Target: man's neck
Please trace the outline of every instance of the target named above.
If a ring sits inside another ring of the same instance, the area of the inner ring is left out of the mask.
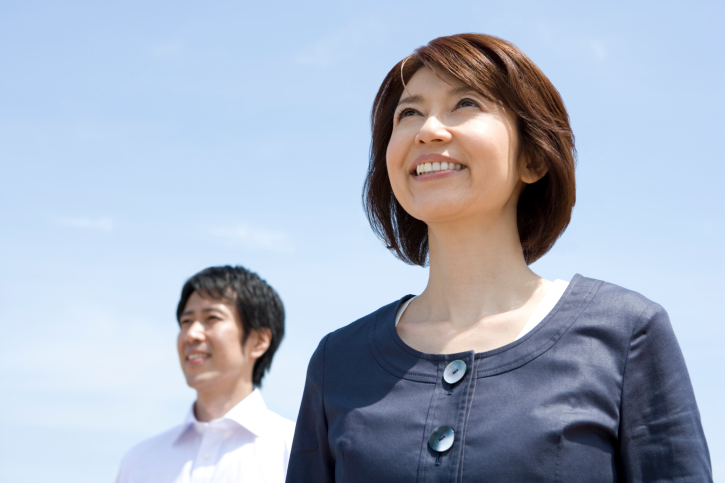
[[[197,390],[197,399],[194,406],[195,415],[197,420],[201,422],[208,422],[214,419],[220,418],[230,411],[236,405],[252,393],[254,389],[251,381],[240,381],[239,383],[230,388],[226,387],[222,389],[212,388],[205,388],[202,390]]]

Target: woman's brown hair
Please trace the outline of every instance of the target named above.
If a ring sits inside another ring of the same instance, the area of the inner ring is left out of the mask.
[[[368,219],[374,231],[399,258],[407,263],[424,266],[428,256],[428,233],[426,224],[408,214],[394,196],[386,168],[386,151],[391,137],[395,109],[407,82],[421,67],[430,66],[435,71],[441,69],[491,100],[499,103],[515,114],[522,153],[533,170],[546,173],[542,178],[524,188],[518,200],[517,215],[518,230],[525,260],[529,265],[545,254],[568,226],[575,201],[575,152],[574,139],[567,113],[559,93],[539,68],[515,46],[499,38],[481,34],[460,34],[452,36],[440,37],[417,49],[412,55],[396,64],[386,76],[376,96],[371,113],[372,139],[369,166],[363,193],[363,202]]]

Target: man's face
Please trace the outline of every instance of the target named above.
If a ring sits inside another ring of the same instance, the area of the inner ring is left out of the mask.
[[[251,357],[251,351],[245,351],[241,343],[243,335],[241,320],[236,308],[223,300],[202,297],[195,291],[188,300],[180,320],[180,330],[177,341],[177,345],[181,366],[189,386],[197,390],[224,391],[233,387],[242,378],[251,380],[251,375],[256,357]],[[248,337],[247,342],[255,337]]]

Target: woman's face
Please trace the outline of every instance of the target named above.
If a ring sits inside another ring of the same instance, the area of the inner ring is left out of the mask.
[[[522,174],[520,167],[526,165],[518,160],[518,137],[514,117],[500,105],[492,102],[446,73],[437,73],[424,66],[413,75],[402,94],[395,112],[394,127],[388,147],[386,160],[389,177],[396,198],[410,215],[429,224],[472,218],[499,216],[506,213],[515,217],[517,200],[523,183],[536,181],[526,169]]]

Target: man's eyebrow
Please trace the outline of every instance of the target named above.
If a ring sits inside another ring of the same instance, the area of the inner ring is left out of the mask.
[[[423,100],[422,96],[418,95],[414,95],[416,96],[409,96],[401,99],[398,103],[396,107],[397,107],[403,104],[409,104],[419,102]]]
[[[206,313],[214,311],[218,311],[219,309],[212,307],[210,308],[205,308],[201,310],[202,313]],[[183,317],[189,315],[193,315],[194,311],[192,310],[186,310],[180,315]]]

